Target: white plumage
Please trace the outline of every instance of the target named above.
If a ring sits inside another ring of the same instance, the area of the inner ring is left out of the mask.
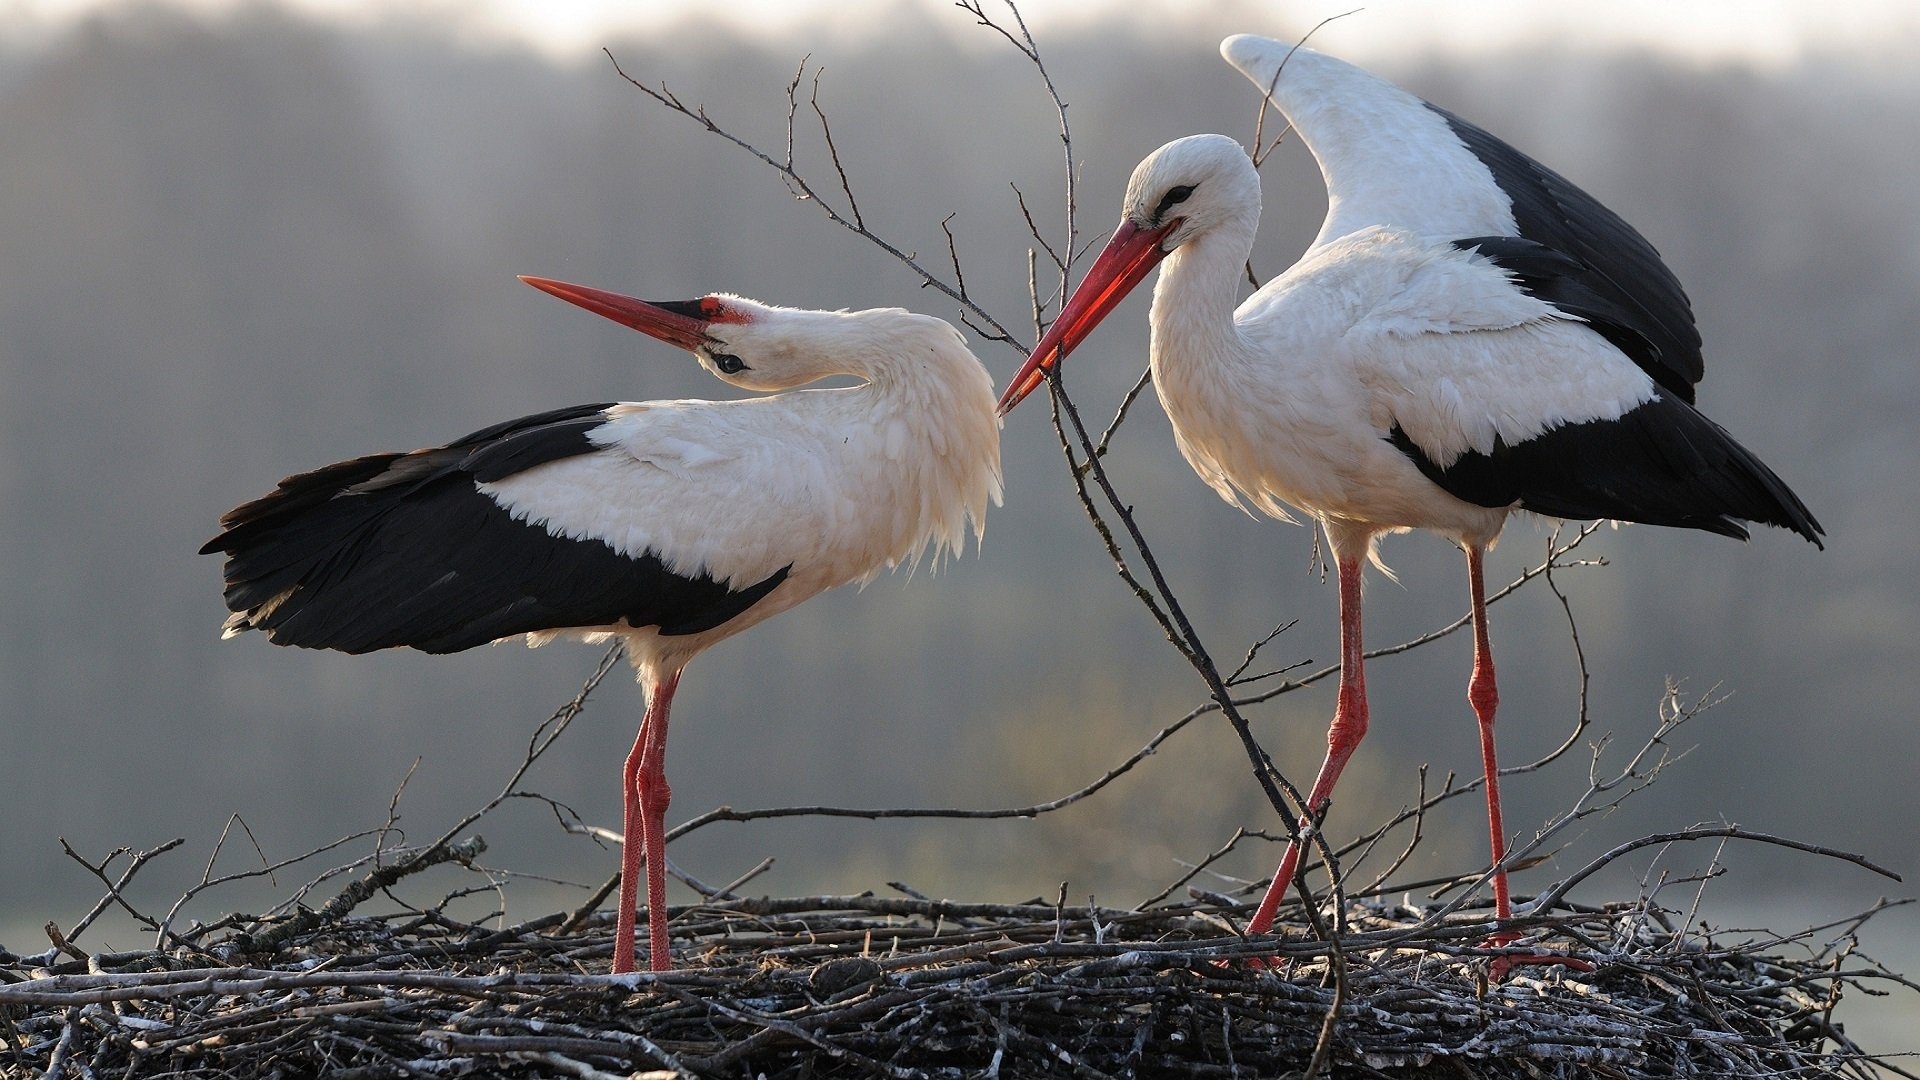
[[[559,636],[622,639],[649,698],[647,714],[624,773],[626,840],[613,970],[632,971],[640,857],[645,851],[652,967],[670,967],[664,913],[665,740],[670,704],[682,667],[704,648],[839,584],[867,581],[887,568],[960,551],[1002,492],[992,379],[947,322],[897,309],[829,313],[773,307],[731,295],[656,305],[581,286],[529,278],[529,284],[693,352],[716,377],[747,390],[787,392],[735,401],[689,400],[589,405],[509,421],[441,447],[355,459],[284,480],[274,493],[232,511],[204,552],[225,551],[229,634],[260,628],[276,643],[358,652],[402,646],[443,653],[524,634],[534,645]],[[858,386],[792,389],[831,376],[855,376]]]
[[[1480,723],[1494,861],[1504,856],[1492,728],[1497,699],[1484,607],[1483,556],[1515,509],[1559,517],[1627,519],[1746,536],[1742,520],[1785,526],[1818,544],[1821,528],[1784,482],[1691,405],[1703,364],[1686,294],[1643,237],[1587,193],[1484,131],[1336,58],[1244,34],[1225,41],[1221,52],[1269,95],[1319,162],[1329,190],[1329,214],[1305,255],[1242,303],[1235,302],[1261,213],[1259,177],[1244,151],[1225,136],[1197,135],[1164,145],[1139,164],[1128,185],[1120,226],[1000,401],[1003,412],[1016,404],[1163,260],[1150,314],[1152,376],[1183,456],[1224,499],[1284,520],[1303,510],[1323,528],[1340,573],[1342,679],[1326,757],[1306,802],[1311,830],[1367,725],[1360,612],[1360,570],[1383,534],[1419,528],[1440,533],[1467,552],[1476,649],[1469,697]],[[1296,839],[1248,929],[1265,931],[1299,864]],[[1493,879],[1498,915],[1511,914],[1504,872]]]
[[[1445,114],[1377,75],[1326,54],[1262,36],[1244,34],[1227,37],[1219,47],[1223,57],[1271,98],[1320,165],[1328,190],[1329,209],[1313,248],[1371,225],[1410,227],[1438,240],[1484,235],[1514,235],[1517,231],[1512,195],[1488,180],[1486,164],[1456,137]]]
[[[602,452],[561,459],[480,487],[517,518],[570,538],[602,540],[624,555],[655,554],[677,575],[707,574],[742,587],[793,563],[787,579],[744,618],[759,621],[827,588],[868,580],[903,563],[959,552],[984,526],[987,504],[1000,498],[997,430],[991,415],[992,381],[955,330],[942,320],[897,309],[829,313],[775,309],[728,297],[731,310],[756,310],[753,324],[714,324],[719,347],[753,357],[756,342],[741,331],[781,322],[780,333],[810,336],[832,360],[806,354],[794,361],[790,380],[767,377],[768,360],[750,361],[754,379],[722,374],[721,379],[751,389],[773,389],[836,375],[860,376],[860,386],[802,390],[734,401],[679,400],[617,405],[588,437]]]

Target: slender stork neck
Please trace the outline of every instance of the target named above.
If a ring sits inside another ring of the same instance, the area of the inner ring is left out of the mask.
[[[1157,378],[1169,365],[1206,364],[1229,361],[1249,351],[1234,318],[1245,270],[1258,225],[1258,204],[1191,238],[1168,255],[1161,268],[1151,307],[1151,357]]]
[[[932,548],[936,556],[960,553],[970,528],[977,541],[983,529],[987,504],[1000,502],[1002,486],[996,396],[992,377],[953,328],[941,320],[890,308],[861,313],[857,331],[844,355],[845,372],[865,379],[864,385],[819,391],[838,424],[852,424],[858,438],[836,432],[831,441],[855,452],[843,475],[861,478],[849,498],[862,512],[839,515],[847,522],[872,518],[874,526],[847,539],[850,547],[868,550],[859,581]]]
[[[868,384],[859,391],[881,408],[926,412],[928,420],[944,420],[957,411],[963,422],[998,430],[993,417],[994,390],[991,376],[966,347],[964,340],[948,323],[899,309],[876,309],[852,314],[822,313],[841,321],[846,342],[840,374],[854,375]]]

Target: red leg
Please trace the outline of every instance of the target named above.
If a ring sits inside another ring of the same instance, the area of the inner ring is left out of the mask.
[[[1487,801],[1492,864],[1496,866],[1506,858],[1506,843],[1500,803],[1494,729],[1498,695],[1487,627],[1482,548],[1470,547],[1467,552],[1474,632],[1474,667],[1467,694],[1478,721]],[[1515,955],[1496,957],[1489,966],[1492,979],[1502,980],[1513,967],[1525,964],[1559,964],[1580,970],[1590,970],[1591,964],[1564,956],[1545,954],[1534,956]],[[1511,918],[1509,887],[1505,870],[1496,871],[1493,880],[1497,918],[1504,920]],[[1486,944],[1497,947],[1509,945],[1521,936],[1516,931],[1503,931],[1492,936]]]
[[[680,674],[677,670],[650,684],[647,712],[623,770],[624,843],[613,969],[615,974],[633,971],[638,884],[643,861],[645,867],[651,971],[665,971],[671,968],[666,925],[664,817],[672,796],[663,768],[670,707]]]
[[[1506,857],[1506,842],[1499,795],[1499,774],[1495,750],[1494,722],[1498,696],[1487,626],[1482,548],[1472,547],[1467,552],[1474,632],[1474,669],[1469,683],[1468,696],[1479,725],[1489,824],[1492,865],[1497,866]],[[1493,979],[1500,980],[1516,965],[1555,964],[1579,970],[1592,970],[1588,962],[1557,954],[1496,956],[1489,969]],[[1503,921],[1511,918],[1510,892],[1505,870],[1498,870],[1493,878],[1497,917]],[[1497,947],[1509,945],[1522,936],[1514,930],[1494,934],[1486,944]]]
[[[636,834],[640,817],[637,789],[637,779],[646,733],[647,719],[643,723],[623,768],[623,834],[622,863],[616,921],[616,933],[612,973],[621,974],[633,972],[636,890],[643,859],[642,844]]]
[[[1367,731],[1368,713],[1365,690],[1361,608],[1361,556],[1337,559],[1340,600],[1341,648],[1341,673],[1335,714],[1328,732],[1328,750],[1307,799],[1307,820],[1302,822],[1303,831],[1317,824],[1328,804],[1339,776]],[[1301,854],[1302,838],[1290,841],[1275,876],[1247,928],[1248,934],[1268,932],[1278,907],[1291,886]]]
[[[1499,794],[1499,774],[1496,756],[1494,726],[1498,694],[1487,626],[1483,564],[1484,549],[1470,546],[1467,551],[1474,643],[1474,666],[1467,695],[1478,720],[1489,826],[1492,863],[1497,866],[1505,857],[1506,845]],[[1493,880],[1497,917],[1504,920],[1512,917],[1506,873],[1502,870],[1495,873]]]

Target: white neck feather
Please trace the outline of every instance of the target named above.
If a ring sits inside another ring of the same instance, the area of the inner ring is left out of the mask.
[[[1151,360],[1157,380],[1188,365],[1215,367],[1247,356],[1249,351],[1234,320],[1239,289],[1258,225],[1258,205],[1219,224],[1174,250],[1161,266],[1151,305]]]

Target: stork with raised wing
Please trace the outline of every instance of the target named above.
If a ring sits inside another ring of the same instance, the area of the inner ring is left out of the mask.
[[[854,376],[860,384],[727,401],[688,400],[594,404],[552,411],[489,427],[441,447],[357,458],[283,480],[274,492],[229,512],[203,553],[225,552],[226,637],[259,628],[275,643],[356,653],[402,646],[443,654],[525,634],[533,645],[557,637],[622,640],[648,697],[644,720],[623,772],[624,849],[613,971],[634,970],[637,881],[644,860],[651,969],[670,968],[665,897],[664,817],[670,797],[664,765],[669,709],[683,667],[705,648],[840,584],[869,580],[887,568],[960,551],[1002,489],[992,379],[948,322],[898,309],[827,312],[774,307],[728,294],[660,304],[536,277],[526,283],[688,351],[723,382],[752,391],[787,391],[829,376]]]
[[[1193,135],[1158,148],[1133,171],[1118,228],[1000,401],[1003,413],[1024,398],[1157,265],[1164,263],[1149,312],[1151,375],[1184,458],[1225,500],[1288,521],[1293,507],[1319,523],[1337,565],[1341,677],[1326,755],[1307,797],[1305,831],[1318,827],[1339,776],[1368,727],[1361,628],[1361,570],[1383,534],[1426,528],[1466,552],[1475,653],[1467,695],[1478,720],[1494,867],[1505,857],[1494,738],[1497,691],[1486,621],[1483,558],[1514,511],[1571,519],[1618,519],[1747,537],[1744,521],[1780,526],[1820,545],[1823,529],[1786,483],[1693,405],[1702,345],[1685,292],[1646,239],[1586,192],[1482,129],[1338,58],[1243,34],[1222,43],[1222,54],[1267,94],[1316,158],[1329,190],[1329,210],[1316,239],[1296,264],[1243,301],[1236,299],[1262,210],[1259,177],[1243,148],[1223,135]],[[1297,868],[1304,836],[1293,838],[1248,930],[1266,932]],[[1503,869],[1492,877],[1498,918],[1512,916]]]

